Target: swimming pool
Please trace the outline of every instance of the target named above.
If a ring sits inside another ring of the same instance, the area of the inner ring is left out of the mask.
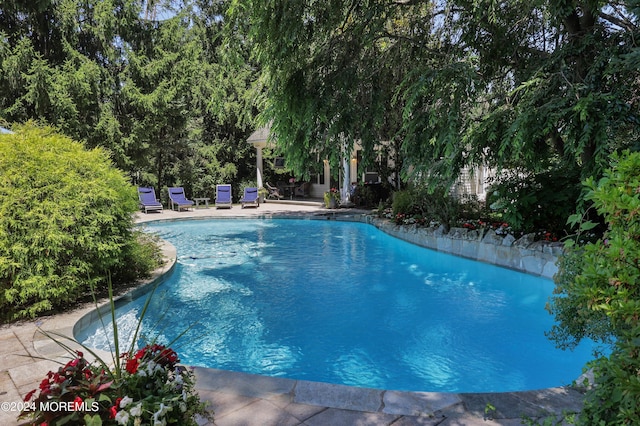
[[[157,335],[168,343],[196,320],[200,321],[174,346],[185,364],[299,379],[382,389],[445,392],[496,392],[537,389],[568,384],[580,375],[582,367],[592,356],[592,345],[585,343],[572,352],[559,351],[545,336],[554,320],[543,308],[554,287],[552,281],[422,248],[387,235],[368,224],[310,220],[275,219],[271,220],[225,219],[154,223],[147,227],[176,246],[179,260],[174,273],[157,291],[145,320],[148,335]],[[145,297],[118,308],[120,331],[134,328]],[[105,348],[107,339],[95,324],[77,338],[92,347]]]

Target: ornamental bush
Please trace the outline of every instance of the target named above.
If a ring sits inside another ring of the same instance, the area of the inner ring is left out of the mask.
[[[590,365],[593,369],[595,385],[587,394],[584,407],[579,418],[579,423],[587,425],[617,425],[640,424],[640,213],[640,153],[626,153],[620,156],[612,156],[613,168],[605,172],[604,177],[597,182],[592,179],[587,180],[585,184],[588,190],[587,199],[593,202],[593,207],[606,221],[609,228],[600,240],[580,247],[570,242],[559,266],[559,271],[555,278],[556,290],[549,306],[550,312],[555,315],[558,325],[551,331],[551,336],[560,346],[571,347],[585,337],[606,342],[614,342],[610,356],[599,358]]]
[[[570,169],[559,167],[536,173],[527,173],[517,170],[511,170],[505,171],[495,178],[487,202],[491,209],[500,215],[503,220],[511,225],[514,229],[523,233],[529,233],[545,230],[558,236],[565,236],[567,229],[566,220],[574,211],[579,199],[580,193],[579,176],[580,170],[575,168]]]
[[[139,243],[133,230],[132,214],[137,210],[137,193],[122,172],[112,166],[108,153],[102,149],[87,150],[84,146],[48,128],[39,128],[31,124],[14,129],[14,134],[0,135],[0,310],[3,322],[26,317],[34,317],[38,314],[72,305],[78,298],[90,293],[92,286],[99,290],[110,273],[115,283],[133,280],[147,273],[155,265],[154,256],[158,253],[151,242]]]
[[[480,205],[469,198],[456,198],[452,196],[444,186],[432,188],[425,186],[412,186],[410,188],[394,193],[392,207],[394,217],[397,223],[403,223],[403,220],[398,221],[398,218],[422,218],[426,224],[435,221],[444,226],[447,230],[452,226],[456,226],[458,221],[464,215],[466,219],[476,219],[481,216]]]

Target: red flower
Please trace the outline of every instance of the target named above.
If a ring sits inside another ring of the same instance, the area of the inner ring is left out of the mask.
[[[73,410],[76,411],[80,409],[83,403],[82,397],[78,396],[74,399],[73,404]]]
[[[24,401],[26,402],[30,400],[37,390],[38,389],[34,389],[31,391],[25,396]]]
[[[137,372],[139,365],[139,360],[136,356],[136,358],[128,359],[126,363],[126,371],[130,373],[130,374],[134,374]]]
[[[76,367],[80,361],[79,357],[70,361],[66,364],[65,368],[72,367]]]
[[[161,351],[160,355],[162,359],[163,360],[158,362],[162,365],[166,364],[170,364],[172,365],[178,362],[178,358],[177,353],[173,350],[169,348],[166,348]]]
[[[143,358],[148,348],[148,346],[137,351],[135,355],[134,354],[134,358],[138,360]]]
[[[122,399],[121,397],[120,397],[116,399],[115,403],[109,410],[110,414],[110,418],[115,418],[118,410],[118,408]]]
[[[46,378],[42,380],[39,386],[39,388],[41,391],[41,393],[46,395],[46,394],[50,393],[50,385],[49,380],[50,379]]]

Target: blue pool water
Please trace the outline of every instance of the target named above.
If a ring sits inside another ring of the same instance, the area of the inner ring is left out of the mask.
[[[172,277],[158,288],[145,319],[145,333],[167,342],[199,320],[174,346],[185,364],[291,378],[384,389],[455,392],[494,392],[536,389],[569,384],[578,377],[584,364],[592,358],[592,346],[585,343],[572,352],[557,350],[544,334],[553,325],[553,318],[543,309],[553,289],[553,281],[424,249],[389,236],[370,225],[316,220],[220,220],[156,223],[147,227],[176,246],[179,262]],[[120,333],[133,329],[145,300],[145,296],[119,309]],[[94,326],[78,337],[91,346],[105,348],[107,337]]]

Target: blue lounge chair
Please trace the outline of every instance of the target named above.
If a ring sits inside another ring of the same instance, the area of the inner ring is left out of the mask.
[[[216,185],[216,195],[215,204],[216,208],[224,207],[227,208],[231,208],[232,204],[231,185],[227,184]]]
[[[175,207],[179,212],[182,209],[188,209],[193,207],[194,203],[193,201],[186,198],[183,187],[169,187],[168,190],[171,207],[172,211]]]
[[[244,194],[240,201],[243,209],[247,205],[255,206],[256,208],[259,207],[259,202],[258,187],[248,187],[244,189]]]
[[[146,213],[150,211],[162,211],[163,207],[161,203],[156,199],[155,191],[153,187],[138,187],[139,204],[141,209]]]

